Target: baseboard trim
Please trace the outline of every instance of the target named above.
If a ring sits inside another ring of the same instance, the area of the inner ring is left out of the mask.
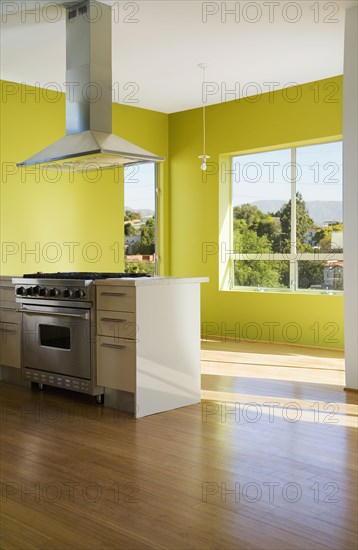
[[[201,341],[205,343],[212,341],[223,342],[227,341],[239,343],[242,342],[255,344],[257,343],[262,344],[266,344],[279,345],[291,347],[298,347],[312,349],[340,352],[344,353],[344,349],[340,348],[334,348],[328,347],[316,346],[305,344],[294,343],[282,342],[271,341],[261,340],[253,340],[241,338],[237,339],[233,337],[228,336],[224,338],[219,336],[211,335],[209,337],[206,335],[201,335]]]

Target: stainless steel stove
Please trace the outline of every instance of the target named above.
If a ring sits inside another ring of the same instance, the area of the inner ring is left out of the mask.
[[[95,315],[95,293],[93,280],[111,278],[133,278],[149,276],[144,273],[65,272],[63,273],[46,273],[26,274],[22,277],[12,279],[15,285],[16,301],[21,305],[19,310],[22,314],[22,371],[24,380],[38,383],[41,388],[45,385],[55,386],[96,396],[99,403],[104,392],[104,387],[97,386],[96,380],[95,357],[96,324]]]

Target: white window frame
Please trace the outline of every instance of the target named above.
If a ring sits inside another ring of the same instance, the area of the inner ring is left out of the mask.
[[[238,253],[234,250],[233,233],[232,176],[235,172],[234,167],[234,158],[247,155],[252,152],[222,156],[220,166],[220,185],[224,185],[220,192],[219,202],[220,206],[219,216],[220,228],[220,236],[225,236],[229,228],[229,239],[221,242],[219,276],[221,290],[255,292],[292,293],[343,295],[344,291],[328,289],[298,289],[298,261],[343,261],[345,253],[325,252],[301,253],[296,250],[296,191],[297,185],[295,168],[296,164],[297,149],[306,146],[342,141],[342,138],[332,139],[326,141],[304,144],[300,144],[296,146],[275,148],[267,148],[260,151],[256,150],[256,153],[267,151],[290,149],[291,153],[291,240],[290,253],[260,253],[258,258],[258,253]],[[239,260],[280,261],[289,261],[290,269],[289,288],[234,286],[234,262]],[[225,246],[225,242],[229,242],[229,249]],[[229,202],[229,212],[226,211]]]

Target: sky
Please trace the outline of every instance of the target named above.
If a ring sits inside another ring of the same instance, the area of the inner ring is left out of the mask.
[[[259,200],[279,200],[286,202],[290,199],[291,153],[290,149],[233,157],[233,204],[238,205],[255,202]],[[342,142],[331,143],[297,148],[296,168],[297,172],[297,185],[296,190],[300,192],[306,202],[313,201],[342,201]]]
[[[124,205],[134,210],[138,210],[147,209],[155,211],[155,163],[144,163],[146,164],[135,165],[131,165],[124,168]]]

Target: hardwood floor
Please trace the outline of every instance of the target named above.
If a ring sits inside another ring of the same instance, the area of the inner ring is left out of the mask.
[[[49,388],[42,392],[2,383],[1,546],[2,550],[79,550],[156,549],[161,550],[208,549],[263,549],[267,550],[318,549],[351,550],[357,547],[357,438],[357,394],[343,391],[343,357],[341,353],[283,346],[225,342],[203,342],[203,403],[137,420],[127,415],[96,404],[89,398]]]

